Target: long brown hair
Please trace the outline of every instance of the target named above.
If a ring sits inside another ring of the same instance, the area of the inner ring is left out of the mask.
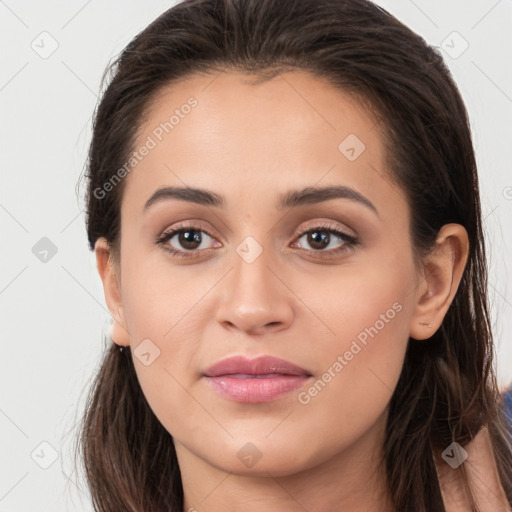
[[[467,113],[457,87],[439,52],[383,9],[366,0],[185,0],[165,12],[134,38],[109,68],[108,83],[96,110],[87,168],[87,232],[91,251],[98,237],[106,237],[115,254],[119,250],[120,210],[124,179],[106,193],[104,186],[129,159],[138,129],[150,102],[162,88],[193,73],[241,70],[267,80],[286,69],[302,69],[325,79],[368,106],[382,124],[387,153],[387,166],[395,182],[405,190],[411,209],[411,236],[418,259],[433,247],[439,229],[446,223],[460,223],[468,231],[470,250],[461,284],[440,328],[427,343],[410,339],[401,376],[390,402],[384,452],[389,492],[397,511],[431,512],[444,510],[432,450],[443,450],[454,441],[464,446],[487,424],[500,477],[508,501],[512,504],[512,447],[494,370],[494,352],[487,298],[487,269],[476,164]],[[183,495],[179,468],[172,438],[150,409],[138,382],[129,348],[121,352],[110,343],[90,391],[77,444],[96,511],[182,511]],[[473,494],[462,465],[460,469],[469,497]]]

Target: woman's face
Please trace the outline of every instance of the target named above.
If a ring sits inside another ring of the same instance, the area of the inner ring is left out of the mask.
[[[378,127],[357,102],[306,72],[293,72],[253,85],[244,74],[228,73],[194,76],[171,86],[154,100],[136,141],[137,163],[127,174],[121,209],[120,304],[138,378],[151,409],[174,439],[181,465],[194,460],[236,473],[284,475],[311,468],[338,455],[348,457],[357,445],[375,456],[375,446],[382,443],[387,407],[402,367],[414,310],[417,280],[409,231],[410,214],[404,193],[390,180]],[[245,359],[246,367],[236,362],[211,370],[212,366],[235,355]],[[251,360],[265,356],[279,358],[296,367],[269,361],[251,364]],[[180,194],[154,196],[163,187],[174,187]],[[183,230],[166,238],[166,232]]]

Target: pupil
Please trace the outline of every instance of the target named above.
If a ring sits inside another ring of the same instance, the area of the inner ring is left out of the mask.
[[[200,232],[196,230],[188,230],[182,231],[179,235],[179,241],[182,246],[190,249],[194,249],[194,243],[198,243],[200,246],[201,240]],[[187,244],[192,244],[192,247],[191,247]]]
[[[315,231],[310,233],[308,236],[308,242],[313,247],[321,249],[326,247],[329,243],[330,233],[320,232]]]

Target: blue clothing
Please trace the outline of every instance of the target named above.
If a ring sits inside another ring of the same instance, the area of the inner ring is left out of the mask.
[[[503,393],[503,395],[505,403],[505,408],[511,430],[512,430],[512,383],[508,388],[507,387]]]

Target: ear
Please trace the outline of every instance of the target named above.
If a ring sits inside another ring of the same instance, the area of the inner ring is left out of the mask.
[[[124,311],[121,299],[119,277],[119,273],[113,260],[110,246],[105,238],[101,237],[96,241],[94,249],[96,257],[97,268],[103,284],[105,300],[112,317],[112,322],[110,334],[112,341],[118,345],[127,346],[130,344],[130,340],[128,330],[126,326]]]
[[[434,249],[424,259],[423,273],[419,277],[419,283],[416,290],[416,302],[414,312],[411,318],[410,331],[410,337],[419,340],[423,340],[432,336],[440,326],[457,291],[467,262],[469,247],[468,235],[464,227],[458,224],[446,224],[439,231]]]

